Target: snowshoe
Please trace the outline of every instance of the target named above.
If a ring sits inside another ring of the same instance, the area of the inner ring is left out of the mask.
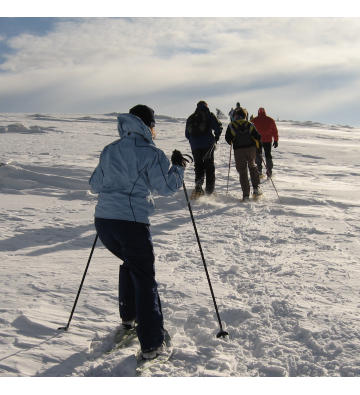
[[[190,198],[191,200],[195,200],[204,195],[204,190],[200,187],[195,187],[195,188],[192,192]]]
[[[169,360],[173,352],[173,347],[172,343],[171,338],[167,330],[165,330],[165,335],[163,345],[154,351],[154,357],[150,359],[144,359],[143,354],[140,349],[136,356],[137,361],[138,365],[136,371],[137,374],[140,375],[146,370],[150,368],[154,365],[164,364]],[[146,353],[149,354],[151,353]]]
[[[214,198],[217,196],[217,192],[214,190],[210,193],[209,194],[206,190],[205,193],[205,194],[207,197]]]
[[[130,343],[137,338],[136,326],[132,327],[134,328],[128,329],[120,328],[115,334],[114,341],[109,350],[105,353],[108,354],[123,347],[128,345]]]

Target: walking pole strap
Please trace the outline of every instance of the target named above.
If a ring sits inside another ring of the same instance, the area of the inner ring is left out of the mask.
[[[204,161],[209,158],[211,157],[213,151],[214,151],[216,144],[217,143],[214,143],[203,157],[202,160],[203,158],[203,162]]]

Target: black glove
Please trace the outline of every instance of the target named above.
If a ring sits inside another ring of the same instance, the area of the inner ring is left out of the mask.
[[[174,165],[178,165],[183,167],[184,169],[186,166],[186,162],[188,162],[183,156],[181,152],[180,151],[175,149],[172,154],[171,159],[171,163]]]
[[[278,141],[274,141],[273,146],[275,148],[279,147],[278,146]]]
[[[215,134],[215,142],[217,143],[219,140],[220,136],[216,136]]]

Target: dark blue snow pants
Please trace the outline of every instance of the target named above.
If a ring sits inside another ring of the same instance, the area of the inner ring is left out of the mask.
[[[272,174],[273,163],[272,159],[271,150],[272,143],[270,142],[263,142],[263,147],[265,154],[265,158],[266,166],[270,173],[270,177]],[[262,164],[263,164],[261,156],[258,153],[256,156],[256,163],[258,170],[259,174],[262,174]]]
[[[111,219],[95,218],[95,225],[99,238],[106,248],[124,262],[120,265],[119,280],[119,302],[120,316],[123,321],[135,319],[138,321],[137,332],[142,351],[147,352],[157,348],[162,345],[164,338],[163,318],[160,300],[157,289],[157,283],[155,280],[155,260],[151,235],[150,230],[150,225],[137,222]]]

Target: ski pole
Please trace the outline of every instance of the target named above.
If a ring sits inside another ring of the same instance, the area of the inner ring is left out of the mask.
[[[267,171],[267,175],[268,174],[273,185],[278,197],[281,204],[282,204],[281,200],[276,188],[271,176],[266,164],[264,160],[262,155],[260,154],[261,157]]]
[[[70,323],[72,319],[73,314],[75,310],[76,305],[81,291],[87,272],[93,253],[98,238],[98,234],[97,233],[92,247],[92,248],[87,264],[81,283],[75,300],[70,316],[68,323],[66,326],[67,327],[59,327],[58,330],[63,330],[67,331],[69,328]]]
[[[200,252],[205,270],[210,289],[217,316],[219,322],[220,328],[220,330],[218,334],[217,333],[217,338],[224,337],[229,334],[225,331],[223,330],[221,321],[214,294],[211,283],[204,256],[201,245],[194,218],[191,207],[184,181],[183,182],[183,187],[187,202],[190,214],[194,228]]]
[[[228,174],[227,189],[227,193],[228,193],[229,177],[230,171],[231,161],[231,157],[232,149],[231,151],[232,146],[232,142],[231,144],[230,147],[230,151],[229,166]]]
[[[212,153],[213,152],[216,145],[216,143],[214,143],[203,157],[202,160],[203,158],[203,162],[204,161],[209,158],[211,157]]]

